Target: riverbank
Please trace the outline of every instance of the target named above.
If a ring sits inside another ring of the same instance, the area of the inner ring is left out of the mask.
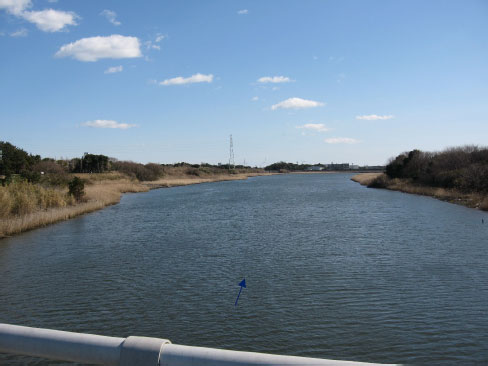
[[[428,196],[441,200],[456,204],[464,205],[464,206],[488,211],[488,196],[477,193],[464,193],[459,190],[425,186],[412,183],[405,179],[390,179],[383,173],[363,173],[352,176],[351,180],[371,188],[381,188],[413,194]]]
[[[230,175],[214,175],[203,177],[168,176],[155,181],[144,181],[140,182],[118,173],[108,173],[104,174],[75,174],[86,181],[85,190],[85,201],[80,203],[69,205],[62,207],[51,208],[21,215],[12,216],[0,219],[0,239],[21,233],[30,230],[73,218],[77,216],[99,210],[110,205],[117,204],[124,193],[133,193],[146,192],[153,189],[164,188],[222,181],[241,180],[256,176],[267,175],[271,175],[271,173],[242,173]]]

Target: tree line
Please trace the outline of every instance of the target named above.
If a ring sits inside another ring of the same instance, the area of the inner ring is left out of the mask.
[[[173,164],[158,164],[152,163],[144,164],[128,161],[121,161],[104,155],[85,153],[81,158],[65,159],[56,160],[51,158],[43,158],[39,155],[33,155],[7,142],[0,141],[0,149],[2,153],[0,160],[0,176],[3,176],[5,181],[10,181],[14,175],[18,175],[23,179],[33,183],[41,182],[53,185],[67,185],[70,179],[69,173],[103,173],[113,171],[120,172],[142,181],[152,181],[160,178],[171,171],[171,168],[179,168],[184,174],[198,176],[208,174],[214,174],[233,173],[239,171],[246,171],[253,168],[244,165],[229,166],[228,164],[214,165],[206,163],[198,164],[191,164],[184,162]]]
[[[488,192],[488,148],[481,148],[477,146],[464,146],[460,147],[449,148],[440,152],[426,152],[418,150],[413,150],[409,152],[405,152],[390,160],[386,167],[386,173],[388,177],[392,179],[396,178],[407,179],[418,184],[437,187],[456,189],[467,192]]]

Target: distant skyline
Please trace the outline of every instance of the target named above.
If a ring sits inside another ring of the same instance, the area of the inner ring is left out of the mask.
[[[132,1],[0,0],[0,140],[9,142],[33,154],[57,158],[79,157],[85,152],[140,162],[173,163],[183,161],[194,163],[227,163],[229,156],[229,134],[233,135],[235,164],[266,165],[279,161],[314,163],[346,162],[361,165],[385,164],[389,158],[416,148],[429,151],[470,144],[487,146],[488,142],[488,2],[483,0],[381,1],[272,0],[262,1]]]

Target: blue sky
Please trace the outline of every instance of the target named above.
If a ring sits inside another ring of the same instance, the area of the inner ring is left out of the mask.
[[[488,138],[488,1],[325,1],[272,1],[162,1],[0,0],[0,140],[8,141],[32,153],[55,158],[80,156],[83,152],[98,153],[124,160],[167,163],[182,161],[215,163],[228,161],[229,135],[233,135],[236,162],[261,166],[281,160],[312,163],[346,162],[371,165],[382,164],[400,152],[416,148],[432,151],[465,144],[487,145]]]

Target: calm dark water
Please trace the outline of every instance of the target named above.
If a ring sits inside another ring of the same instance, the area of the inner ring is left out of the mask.
[[[488,214],[424,197],[366,188],[350,181],[350,175],[316,175],[263,176],[245,181],[225,182],[157,190],[140,194],[125,195],[120,204],[82,217],[0,241],[0,322],[116,336],[143,335],[170,339],[172,343],[314,357],[388,363],[463,365],[488,365]],[[54,363],[30,358],[0,356],[1,365],[46,365]],[[238,306],[234,306],[240,282],[245,276],[247,284],[241,295]]]

